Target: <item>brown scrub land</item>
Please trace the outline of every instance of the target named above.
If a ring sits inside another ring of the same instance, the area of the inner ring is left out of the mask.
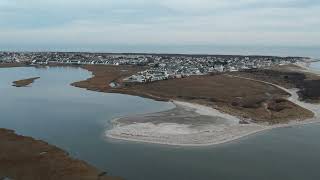
[[[32,78],[24,79],[16,81],[13,82],[13,86],[18,87],[25,87],[33,83],[35,80],[41,78],[39,77],[36,77]]]
[[[284,91],[276,87],[262,83],[244,79],[242,79],[221,74],[222,75],[202,76],[193,76],[181,79],[175,79],[164,81],[159,81],[147,84],[137,84],[124,87],[120,89],[123,92],[146,95],[178,100],[196,103],[212,107],[229,114],[244,118],[248,118],[257,121],[269,122],[273,124],[278,123],[286,122],[293,119],[304,119],[312,117],[313,113],[285,99],[290,95]]]
[[[66,152],[54,146],[49,145],[45,142],[28,137],[17,135],[13,131],[5,129],[0,129],[0,179],[4,179],[8,178],[16,180],[88,180],[119,180],[119,178],[107,176],[105,172],[102,172],[86,163],[82,161],[71,158]]]
[[[122,83],[122,79],[138,72],[146,69],[144,67],[136,66],[117,66],[97,65],[85,65],[81,66],[78,66],[89,71],[93,73],[93,77],[83,81],[72,83],[72,87],[73,86],[81,88],[84,88],[88,90],[104,92],[109,92],[111,88],[109,84],[113,82],[121,84]]]
[[[191,102],[213,107],[219,110],[242,118],[251,119],[260,122],[268,122],[272,124],[279,123],[284,123],[290,120],[301,120],[313,117],[313,113],[285,99],[290,95],[288,93],[274,86],[263,83],[230,76],[222,74],[199,76],[192,76],[180,79],[173,79],[144,84],[122,83],[120,80],[133,74],[139,69],[128,71],[124,74],[121,70],[122,67],[104,66],[98,67],[90,66],[87,70],[92,71],[94,76],[88,80],[77,83],[73,83],[73,85],[91,90],[98,91],[120,93],[134,95],[151,98],[157,100],[177,100]],[[116,88],[111,88],[108,84],[115,80],[121,84]]]
[[[0,68],[4,68],[17,67],[21,67],[28,66],[26,64],[22,63],[0,63]]]
[[[298,92],[300,99],[307,102],[316,103],[320,103],[320,77],[314,74],[309,73],[304,71],[299,67],[292,65],[288,65],[284,66],[277,66],[270,69],[256,70],[246,70],[239,72],[234,72],[229,74],[238,76],[245,77],[268,82],[282,86],[288,88],[288,89],[293,88],[298,88],[300,92]]]

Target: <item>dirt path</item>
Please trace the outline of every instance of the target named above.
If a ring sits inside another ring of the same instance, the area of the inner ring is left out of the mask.
[[[315,118],[319,119],[320,115],[320,105],[303,102],[304,101],[299,100],[299,95],[296,93],[300,90],[296,89],[288,89],[283,87],[269,82],[258,80],[255,79],[238,76],[229,75],[227,76],[234,77],[249,80],[250,80],[266,84],[271,85],[280,89],[290,94],[291,96],[287,99],[290,101],[302,107],[303,108],[307,109],[313,112],[315,116]]]

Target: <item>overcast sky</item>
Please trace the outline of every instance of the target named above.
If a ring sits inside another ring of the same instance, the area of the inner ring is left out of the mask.
[[[0,0],[0,49],[27,49],[31,47],[36,49],[69,48],[94,50],[95,46],[98,49],[127,51],[125,47],[131,47],[135,46],[137,51],[143,51],[143,49],[156,50],[161,48],[165,51],[165,47],[188,47],[195,52],[202,47],[239,47],[320,47],[320,0],[315,0]]]

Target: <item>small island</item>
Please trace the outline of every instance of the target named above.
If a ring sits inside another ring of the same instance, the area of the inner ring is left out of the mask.
[[[35,80],[41,78],[39,77],[34,77],[32,78],[24,79],[16,81],[13,82],[13,86],[18,87],[26,87],[33,83]]]

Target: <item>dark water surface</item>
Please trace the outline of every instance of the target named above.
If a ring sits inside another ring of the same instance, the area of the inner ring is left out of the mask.
[[[230,143],[216,146],[196,148],[176,147],[116,141],[104,138],[103,133],[109,127],[108,123],[111,119],[126,115],[160,111],[172,108],[171,104],[163,102],[157,102],[143,98],[123,95],[92,92],[69,86],[71,82],[88,78],[91,74],[81,69],[62,67],[41,69],[21,67],[17,68],[0,69],[0,127],[14,129],[18,133],[44,140],[61,148],[71,153],[72,156],[85,160],[101,169],[109,171],[113,175],[118,175],[130,180],[232,180],[236,179],[243,180],[269,180],[273,179],[286,180],[315,180],[320,179],[320,125],[316,124],[307,125],[290,128],[277,129],[252,136]],[[11,87],[12,81],[37,76],[41,77],[31,87],[21,88]]]

